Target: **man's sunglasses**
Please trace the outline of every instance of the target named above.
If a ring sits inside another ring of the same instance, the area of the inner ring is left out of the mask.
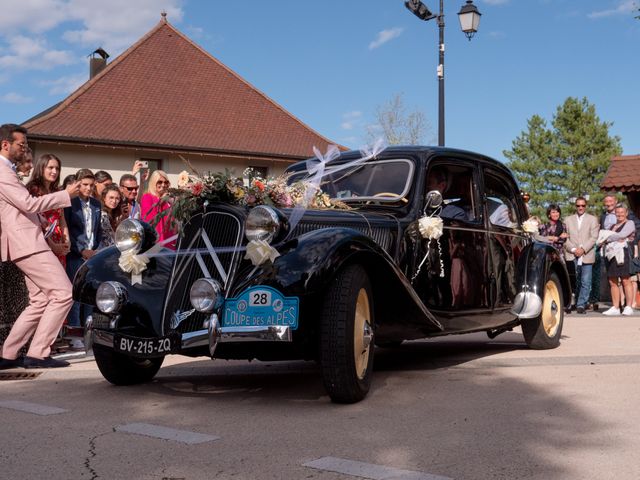
[[[135,191],[139,190],[139,187],[138,186],[134,187],[123,186],[123,188],[124,188],[128,191]]]

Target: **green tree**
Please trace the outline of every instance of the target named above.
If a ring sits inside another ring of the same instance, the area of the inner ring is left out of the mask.
[[[528,128],[512,142],[512,149],[503,152],[522,189],[531,194],[530,209],[533,215],[543,216],[548,203],[557,203],[566,207],[570,199],[582,195],[588,195],[590,204],[598,207],[603,197],[599,187],[609,166],[611,157],[621,154],[620,138],[609,134],[612,123],[601,121],[597,115],[595,107],[585,98],[580,99],[569,97],[557,109],[549,129],[541,116],[535,115],[527,121]]]

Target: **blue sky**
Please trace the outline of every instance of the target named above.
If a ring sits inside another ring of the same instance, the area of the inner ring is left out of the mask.
[[[0,33],[0,123],[22,122],[61,100],[88,78],[88,54],[101,45],[114,58],[158,23],[162,8],[168,12],[168,20],[195,42],[315,130],[337,142],[357,149],[367,141],[367,127],[375,124],[375,109],[401,92],[408,110],[423,111],[431,127],[426,143],[437,142],[437,84],[436,75],[438,29],[435,21],[422,22],[405,9],[402,0],[273,0],[213,1],[187,0],[21,0],[18,7],[13,0],[0,0],[3,12]],[[611,133],[621,137],[624,154],[640,154],[640,20],[633,19],[638,0],[474,0],[483,15],[478,34],[469,42],[460,30],[456,14],[465,0],[445,0],[446,145],[477,151],[503,161],[502,151],[526,128],[526,120],[536,113],[550,120],[557,107],[569,96],[589,98],[603,121],[614,122]],[[432,11],[438,9],[438,0],[423,0]]]

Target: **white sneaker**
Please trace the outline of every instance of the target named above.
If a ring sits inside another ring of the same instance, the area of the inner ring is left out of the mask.
[[[619,308],[611,306],[608,310],[607,310],[603,312],[603,315],[609,316],[613,316],[620,315],[621,313]]]
[[[85,350],[85,346],[83,340],[79,338],[72,338],[70,341],[70,350],[75,351],[83,351]]]
[[[634,314],[634,312],[633,308],[629,306],[625,306],[624,310],[622,311],[622,315],[629,316]]]

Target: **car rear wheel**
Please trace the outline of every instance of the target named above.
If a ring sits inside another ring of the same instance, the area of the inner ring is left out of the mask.
[[[94,356],[98,367],[104,378],[111,383],[115,385],[132,385],[145,383],[153,379],[159,370],[165,357],[152,358],[146,359],[130,357],[119,353],[110,348],[100,345],[93,344]]]
[[[351,265],[338,274],[330,286],[325,296],[321,316],[320,349],[320,363],[324,385],[332,401],[339,403],[354,403],[363,399],[370,389],[373,365],[373,324],[373,307],[370,281],[364,269],[358,265]]]
[[[565,312],[563,303],[562,288],[558,276],[553,272],[547,280],[544,286],[542,310],[538,318],[523,320],[522,324],[522,328],[526,343],[531,349],[551,349],[559,346]]]

